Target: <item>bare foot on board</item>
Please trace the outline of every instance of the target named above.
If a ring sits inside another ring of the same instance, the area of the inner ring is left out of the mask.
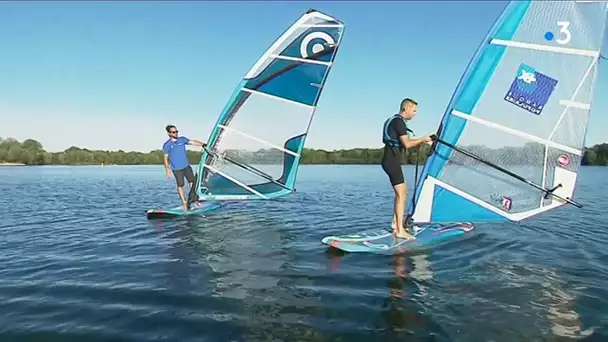
[[[396,237],[408,240],[412,240],[416,238],[404,230],[401,231],[396,233],[395,235]]]

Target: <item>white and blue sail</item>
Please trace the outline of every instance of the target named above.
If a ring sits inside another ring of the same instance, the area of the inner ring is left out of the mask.
[[[608,4],[604,1],[512,1],[507,6],[479,48],[466,70],[444,114],[437,132],[438,138],[424,167],[408,211],[415,223],[436,222],[458,222],[519,221],[556,208],[568,203],[579,205],[572,200],[584,147],[587,126],[606,27]]]
[[[607,3],[594,1],[511,1],[478,49],[462,77],[441,121],[429,156],[417,183],[413,198],[408,208],[409,226],[416,239],[410,240],[395,238],[389,229],[379,229],[346,235],[323,237],[322,243],[344,251],[393,254],[450,240],[471,231],[477,222],[519,221],[561,206],[567,203],[581,206],[572,199],[584,146],[586,131],[606,24]]]
[[[279,37],[253,66],[238,85],[218,119],[208,139],[208,146],[203,150],[197,173],[196,192],[200,200],[239,200],[270,199],[286,195],[294,191],[296,177],[307,135],[321,94],[339,48],[345,25],[335,18],[315,10],[309,10],[304,14]]]

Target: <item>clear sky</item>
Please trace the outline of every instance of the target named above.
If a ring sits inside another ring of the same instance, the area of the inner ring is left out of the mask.
[[[382,124],[386,117],[395,113],[402,97],[414,97],[419,103],[419,114],[411,124],[418,136],[435,130],[456,85],[469,60],[507,2],[427,2],[250,2],[56,2],[0,3],[0,137],[31,138],[39,140],[48,151],[59,151],[73,145],[93,149],[117,149],[147,151],[160,148],[166,139],[164,126],[169,123],[177,125],[181,133],[191,138],[206,140],[219,114],[239,81],[274,40],[306,10],[311,7],[336,17],[347,24],[342,46],[321,98],[306,147],[327,149],[380,146]],[[601,70],[588,132],[587,145],[608,141],[608,135],[604,132],[608,119],[608,91],[608,70]]]

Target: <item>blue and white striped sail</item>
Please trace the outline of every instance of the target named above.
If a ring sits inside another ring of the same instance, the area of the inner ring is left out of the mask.
[[[277,39],[255,64],[239,84],[221,114],[208,139],[208,147],[203,153],[198,167],[197,194],[201,200],[234,200],[271,199],[291,193],[294,187],[302,150],[322,91],[340,45],[345,25],[335,18],[314,10],[309,10],[304,14]]]
[[[554,194],[566,199],[572,198],[584,149],[586,131],[606,25],[608,7],[606,1],[512,1],[507,6],[479,48],[463,76],[443,117],[437,135],[439,139],[476,155],[516,174],[545,189],[554,189]],[[424,167],[419,185],[415,191],[415,200],[408,210],[415,222],[496,221],[519,221],[561,206],[566,202],[519,180],[459,152],[440,142],[435,142],[433,152]]]

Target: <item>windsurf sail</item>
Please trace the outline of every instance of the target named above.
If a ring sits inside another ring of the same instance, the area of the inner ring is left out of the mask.
[[[345,25],[335,18],[312,9],[306,12],[277,39],[248,72],[238,85],[218,119],[210,135],[207,146],[203,151],[198,168],[196,186],[196,193],[201,200],[235,200],[272,199],[293,192],[302,151],[319,99],[339,48]]]
[[[511,1],[496,22],[474,56],[462,77],[441,121],[431,153],[423,169],[408,211],[414,222],[450,222],[519,221],[561,206],[567,203],[581,206],[572,199],[583,154],[587,127],[606,27],[608,4],[604,1]]]

